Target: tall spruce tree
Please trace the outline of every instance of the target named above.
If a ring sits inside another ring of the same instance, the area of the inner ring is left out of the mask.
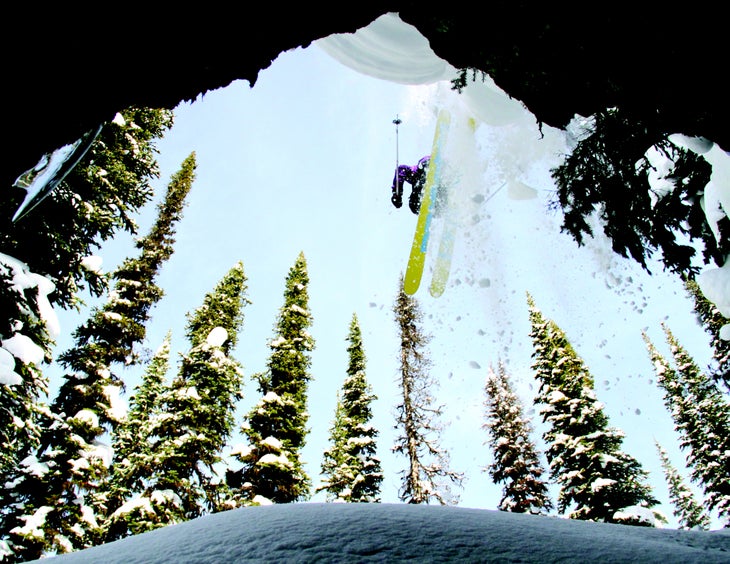
[[[194,152],[184,162],[169,184],[165,197],[158,207],[157,220],[148,234],[137,242],[141,256],[126,259],[113,274],[114,286],[103,306],[93,309],[89,319],[74,332],[75,346],[59,356],[59,363],[68,371],[51,406],[52,417],[45,423],[37,454],[28,456],[12,478],[12,509],[2,521],[2,536],[8,535],[15,554],[23,558],[39,558],[45,552],[68,552],[97,544],[101,539],[100,523],[105,511],[105,492],[99,488],[107,476],[111,452],[102,440],[105,433],[112,431],[125,415],[118,399],[125,384],[113,371],[115,365],[128,365],[136,362],[135,348],[143,342],[150,309],[164,294],[154,281],[160,268],[173,252],[175,224],[181,219],[186,197],[194,181],[195,157]],[[38,512],[45,512],[38,529],[27,524],[37,522]]]
[[[120,230],[135,232],[136,226],[130,217],[153,196],[149,181],[159,176],[154,144],[172,124],[172,111],[131,108],[120,113],[112,122],[105,124],[97,140],[79,163],[45,200],[28,214],[14,222],[12,216],[26,194],[23,190],[11,188],[0,192],[0,329],[2,375],[0,379],[0,440],[4,447],[0,459],[0,476],[4,484],[13,470],[39,446],[42,422],[50,416],[47,410],[48,379],[42,374],[42,365],[52,360],[52,346],[59,333],[53,307],[65,308],[77,304],[77,292],[86,285],[95,295],[101,295],[108,280],[92,267],[88,258],[100,244]],[[13,502],[8,499],[8,488],[0,488],[0,506],[7,509]]]
[[[356,314],[352,315],[347,338],[349,360],[346,379],[338,396],[334,422],[330,430],[330,448],[325,451],[321,470],[325,478],[317,491],[326,490],[328,501],[361,502],[380,502],[380,486],[383,479],[380,461],[376,455],[376,439],[378,432],[371,422],[373,414],[370,405],[376,398],[366,380],[366,361],[361,330]]]
[[[701,504],[697,502],[691,490],[685,483],[679,472],[672,464],[666,451],[656,440],[656,446],[667,483],[671,502],[674,508],[673,513],[678,520],[680,529],[696,529],[707,530],[710,525],[710,517]]]
[[[433,393],[438,384],[428,371],[431,364],[426,347],[431,338],[422,329],[423,314],[416,298],[406,294],[403,288],[403,275],[401,274],[398,286],[398,292],[393,308],[400,338],[400,375],[399,384],[403,401],[397,406],[396,427],[400,432],[392,451],[406,455],[409,467],[401,473],[402,477],[399,498],[406,503],[416,504],[429,503],[432,499],[443,505],[458,503],[458,497],[451,492],[451,484],[461,487],[464,475],[449,469],[449,454],[440,446],[440,439],[443,428],[439,420],[442,413],[442,406],[433,406]]]
[[[522,513],[544,514],[552,510],[552,502],[549,495],[547,483],[543,479],[544,470],[539,458],[540,454],[531,438],[532,427],[528,419],[524,416],[522,403],[515,392],[503,365],[500,361],[497,372],[490,366],[485,385],[485,395],[486,421],[483,427],[489,434],[489,443],[493,456],[493,462],[486,468],[494,483],[504,483],[502,496],[498,508],[503,511]]]
[[[113,434],[113,460],[107,488],[106,513],[103,525],[103,542],[109,542],[127,535],[147,531],[160,525],[155,519],[157,513],[145,511],[148,506],[153,505],[154,501],[144,495],[149,479],[159,464],[153,446],[153,428],[159,418],[165,416],[161,403],[167,389],[166,380],[170,365],[170,351],[172,334],[169,330],[161,345],[152,358],[143,375],[142,382],[131,397],[129,412]]]
[[[705,495],[704,505],[710,510],[716,510],[725,523],[725,527],[730,527],[730,434],[730,406],[711,377],[703,373],[667,327],[662,325],[677,369],[672,368],[669,363],[658,351],[644,333],[644,337],[657,377],[657,382],[664,391],[664,402],[675,423],[675,428],[681,436],[680,448],[687,451],[687,463],[691,470],[691,479],[703,488]]]
[[[249,303],[243,263],[238,261],[205,297],[202,305],[187,316],[186,336],[190,345],[188,352],[182,356],[179,372],[170,385],[159,395],[160,412],[149,427],[150,443],[148,447],[151,473],[146,480],[146,487],[134,503],[129,503],[115,512],[110,533],[116,537],[185,521],[222,509],[227,494],[218,476],[218,467],[222,460],[221,453],[234,429],[236,404],[242,397],[243,375],[240,363],[232,357],[244,319],[243,308]],[[138,519],[140,510],[144,510],[144,519]]]
[[[710,343],[713,349],[713,358],[714,364],[710,370],[710,374],[715,381],[724,383],[726,391],[730,391],[730,341],[721,338],[721,328],[730,323],[730,319],[725,318],[715,304],[706,298],[695,280],[685,279],[685,288],[694,301],[694,310],[702,325],[711,338]]]
[[[561,514],[568,512],[569,518],[607,522],[625,522],[621,510],[635,506],[650,508],[658,503],[646,481],[647,475],[638,461],[621,450],[624,435],[619,429],[608,427],[609,420],[595,394],[593,377],[568,340],[565,334],[553,321],[545,319],[528,293],[527,298],[534,350],[532,367],[541,386],[533,403],[542,405],[540,411],[542,418],[550,427],[542,436],[548,446],[546,454],[550,466],[551,478],[559,485],[558,510]]]
[[[305,254],[301,251],[286,278],[283,305],[279,312],[274,338],[269,342],[270,353],[267,371],[253,375],[262,397],[248,414],[240,429],[249,444],[235,451],[234,456],[244,465],[238,470],[227,471],[227,484],[235,491],[236,504],[287,503],[306,500],[310,497],[311,481],[304,469],[300,456],[308,431],[307,394],[311,362],[310,354],[316,344],[308,331],[312,322],[308,292],[309,279]]]

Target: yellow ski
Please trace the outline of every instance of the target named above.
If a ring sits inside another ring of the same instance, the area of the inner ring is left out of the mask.
[[[450,114],[446,109],[442,109],[438,116],[431,154],[424,187],[424,191],[406,272],[404,279],[404,290],[406,294],[412,295],[419,289],[424,267],[430,232],[430,226],[433,215],[433,207],[435,199],[435,192],[438,186],[443,166],[441,151],[445,142],[450,122]]]

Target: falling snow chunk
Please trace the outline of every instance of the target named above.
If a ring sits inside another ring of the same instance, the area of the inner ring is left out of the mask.
[[[569,148],[574,149],[579,142],[591,136],[595,130],[595,117],[584,117],[576,113],[566,127],[567,141]]]
[[[473,360],[469,362],[469,366],[472,368],[476,369],[480,369],[481,367],[479,363]]]
[[[674,181],[669,177],[674,167],[674,162],[665,155],[664,152],[660,151],[654,146],[653,146],[644,154],[651,166],[648,172],[648,179],[651,186],[649,192],[652,208],[661,199],[674,191],[675,187]]]

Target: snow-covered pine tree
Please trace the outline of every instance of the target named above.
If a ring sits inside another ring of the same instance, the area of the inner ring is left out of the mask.
[[[401,431],[392,450],[405,455],[408,461],[408,468],[403,471],[399,497],[404,502],[414,504],[429,503],[432,499],[443,505],[458,503],[458,497],[451,492],[451,484],[461,487],[464,475],[449,469],[449,454],[439,445],[443,427],[439,420],[442,413],[442,406],[435,406],[433,394],[437,385],[429,370],[431,364],[426,347],[431,338],[422,329],[423,314],[416,298],[405,293],[403,289],[403,274],[399,279],[397,296],[393,308],[400,338],[400,388],[403,401],[397,406],[396,427]]]
[[[9,256],[0,254],[0,362],[0,483],[0,560],[10,563],[18,561],[17,549],[8,532],[16,523],[12,516],[23,510],[16,505],[15,480],[24,460],[35,451],[40,441],[43,421],[49,421],[52,415],[40,398],[47,394],[48,378],[43,374],[41,364],[50,360],[51,341],[58,335],[58,321],[46,295],[55,287],[48,278],[34,273],[23,263]]]
[[[40,421],[47,416],[47,408],[41,400],[48,392],[48,380],[42,372],[42,364],[50,359],[51,342],[58,336],[58,323],[47,296],[55,286],[49,279],[31,271],[27,265],[9,256],[0,254],[0,307],[2,314],[0,321],[0,445],[0,478],[4,485],[11,471],[38,446],[41,432]],[[7,486],[0,489],[0,515],[4,514],[9,504]]]
[[[496,373],[491,365],[485,384],[485,395],[486,421],[482,428],[489,433],[489,443],[493,456],[493,462],[485,469],[496,484],[500,483],[504,484],[502,497],[498,506],[499,510],[521,513],[545,514],[552,510],[552,502],[549,495],[547,482],[542,478],[544,469],[540,461],[540,454],[530,436],[532,432],[532,425],[524,415],[523,405],[515,392],[506,372],[504,365],[500,362]]]
[[[324,453],[321,468],[322,481],[315,491],[327,491],[327,501],[346,501],[339,499],[339,495],[342,491],[346,496],[351,492],[347,486],[353,477],[349,470],[348,462],[344,448],[347,439],[344,421],[346,417],[341,397],[341,391],[337,390],[334,419],[329,429],[329,438],[330,446]]]
[[[160,523],[154,519],[158,514],[145,510],[155,502],[143,495],[148,481],[159,463],[152,448],[152,429],[159,417],[163,416],[161,403],[163,395],[167,388],[166,380],[170,365],[169,360],[172,334],[169,330],[163,341],[146,368],[141,384],[137,386],[130,400],[130,407],[126,418],[117,427],[113,435],[113,457],[110,477],[107,484],[106,517],[103,524],[104,531],[103,536],[104,542],[110,542],[131,534],[135,534],[156,528]]]
[[[673,514],[678,520],[680,529],[694,529],[707,530],[710,525],[710,517],[701,504],[697,502],[691,490],[685,483],[677,469],[673,466],[665,449],[655,440],[655,444],[660,457],[661,463],[667,483],[671,502],[674,508]]]
[[[170,386],[161,395],[159,401],[162,412],[156,415],[149,429],[151,440],[149,447],[152,467],[147,483],[136,504],[130,503],[124,508],[134,514],[143,506],[145,517],[142,521],[130,515],[129,532],[146,530],[184,521],[221,509],[221,489],[216,467],[222,462],[221,453],[234,428],[236,403],[242,398],[243,375],[241,365],[232,356],[244,318],[243,308],[249,303],[243,263],[238,261],[205,297],[202,305],[187,316],[186,336],[191,347],[182,357],[180,369]],[[125,515],[121,509],[116,512],[113,523],[120,524]]]
[[[722,327],[730,323],[730,319],[725,318],[714,303],[706,298],[695,280],[685,279],[685,288],[694,301],[694,310],[701,324],[711,339],[710,344],[713,349],[713,360],[715,364],[711,368],[710,374],[715,381],[724,383],[726,391],[730,391],[730,341],[720,337]]]
[[[553,321],[545,319],[528,292],[527,298],[534,350],[532,367],[540,386],[533,403],[543,405],[540,409],[542,420],[551,427],[542,435],[547,447],[546,455],[550,465],[551,477],[559,486],[558,511],[570,518],[606,522],[626,522],[624,509],[631,507],[651,508],[658,503],[646,481],[648,475],[635,458],[621,451],[624,434],[620,429],[609,427],[609,420],[595,394],[593,377],[568,340],[565,334]],[[640,520],[628,523],[654,526],[654,521],[648,522]]]
[[[334,422],[330,430],[330,448],[325,451],[321,469],[324,479],[317,491],[326,490],[328,501],[361,502],[380,502],[380,486],[383,479],[380,461],[376,455],[376,439],[378,432],[371,423],[372,415],[371,403],[377,399],[366,379],[366,362],[361,329],[356,314],[352,315],[347,338],[349,360],[346,379],[338,396]]]
[[[68,307],[77,302],[76,294],[85,284],[98,296],[106,287],[106,278],[95,270],[88,258],[100,244],[121,229],[133,232],[137,227],[130,218],[152,195],[150,180],[159,176],[153,143],[172,125],[172,111],[129,108],[106,125],[88,153],[59,186],[33,211],[14,223],[11,218],[27,193],[21,189],[9,188],[0,192],[0,333],[2,376],[0,380],[0,442],[4,445],[0,460],[0,478],[3,484],[9,479],[7,472],[14,469],[39,445],[41,417],[47,417],[48,379],[42,374],[41,365],[51,360],[53,342],[59,334],[53,306]],[[7,488],[0,488],[0,507],[11,509]]]
[[[112,430],[125,417],[118,397],[123,389],[123,381],[111,371],[114,365],[128,365],[135,362],[135,347],[143,342],[150,309],[161,297],[163,292],[154,282],[160,268],[173,252],[175,224],[181,219],[185,201],[195,177],[195,154],[191,153],[169,183],[165,197],[159,205],[156,222],[147,235],[138,241],[137,246],[141,251],[138,257],[126,259],[113,274],[114,286],[103,306],[93,309],[89,319],[74,332],[75,346],[59,356],[59,363],[68,371],[50,408],[52,416],[44,425],[37,454],[27,456],[12,478],[12,509],[2,521],[2,536],[8,535],[15,554],[24,559],[39,558],[45,552],[67,552],[91,546],[101,541],[100,523],[105,511],[105,491],[98,489],[106,477],[111,458],[110,448],[102,442],[103,434]],[[34,519],[42,511],[45,519]],[[37,528],[30,523],[41,523]]]
[[[173,112],[169,110],[131,107],[118,113],[113,120],[104,125],[99,135],[86,154],[49,196],[27,215],[13,222],[12,217],[25,195],[25,190],[17,188],[0,191],[0,251],[26,263],[32,271],[46,276],[55,283],[55,291],[49,296],[52,304],[65,308],[76,305],[78,292],[85,286],[98,297],[107,289],[107,279],[87,260],[107,240],[121,230],[135,234],[138,229],[133,217],[153,196],[152,180],[159,177],[156,143],[173,124]]]
[[[249,504],[286,503],[306,500],[310,498],[311,480],[304,470],[300,456],[308,431],[307,394],[311,362],[310,354],[316,344],[308,331],[312,322],[308,293],[309,277],[304,253],[300,252],[285,281],[284,304],[279,312],[274,337],[269,343],[270,352],[267,371],[253,375],[262,397],[247,415],[241,427],[241,432],[247,439],[248,445],[237,446],[231,454],[244,464],[240,470],[227,470],[227,482],[236,494],[234,500],[237,505]]]
[[[675,423],[675,428],[680,435],[680,448],[687,451],[687,464],[691,469],[691,479],[703,488],[705,495],[704,505],[710,510],[716,510],[726,527],[730,527],[730,434],[730,406],[711,377],[703,373],[685,349],[679,343],[667,326],[662,324],[676,368],[672,367],[645,335],[644,336],[657,377],[657,383],[664,391],[664,402]]]

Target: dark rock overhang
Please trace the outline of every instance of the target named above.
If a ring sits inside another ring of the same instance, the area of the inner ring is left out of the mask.
[[[335,33],[352,33],[387,12],[396,12],[428,39],[434,52],[457,68],[474,68],[487,72],[503,90],[526,105],[540,123],[562,128],[575,113],[587,116],[600,109],[620,105],[629,113],[658,119],[668,130],[707,137],[730,149],[728,105],[724,95],[724,40],[723,17],[686,6],[672,10],[665,4],[616,2],[603,5],[495,1],[478,5],[450,1],[432,9],[415,2],[377,1],[341,6],[258,4],[253,9],[243,5],[226,9],[201,4],[165,13],[127,3],[116,6],[116,13],[104,4],[104,14],[93,8],[21,6],[13,16],[6,16],[2,35],[6,95],[4,181],[7,185],[45,153],[72,141],[97,124],[111,119],[117,110],[133,105],[171,108],[240,79],[254,86],[259,72],[271,65],[279,54]]]

